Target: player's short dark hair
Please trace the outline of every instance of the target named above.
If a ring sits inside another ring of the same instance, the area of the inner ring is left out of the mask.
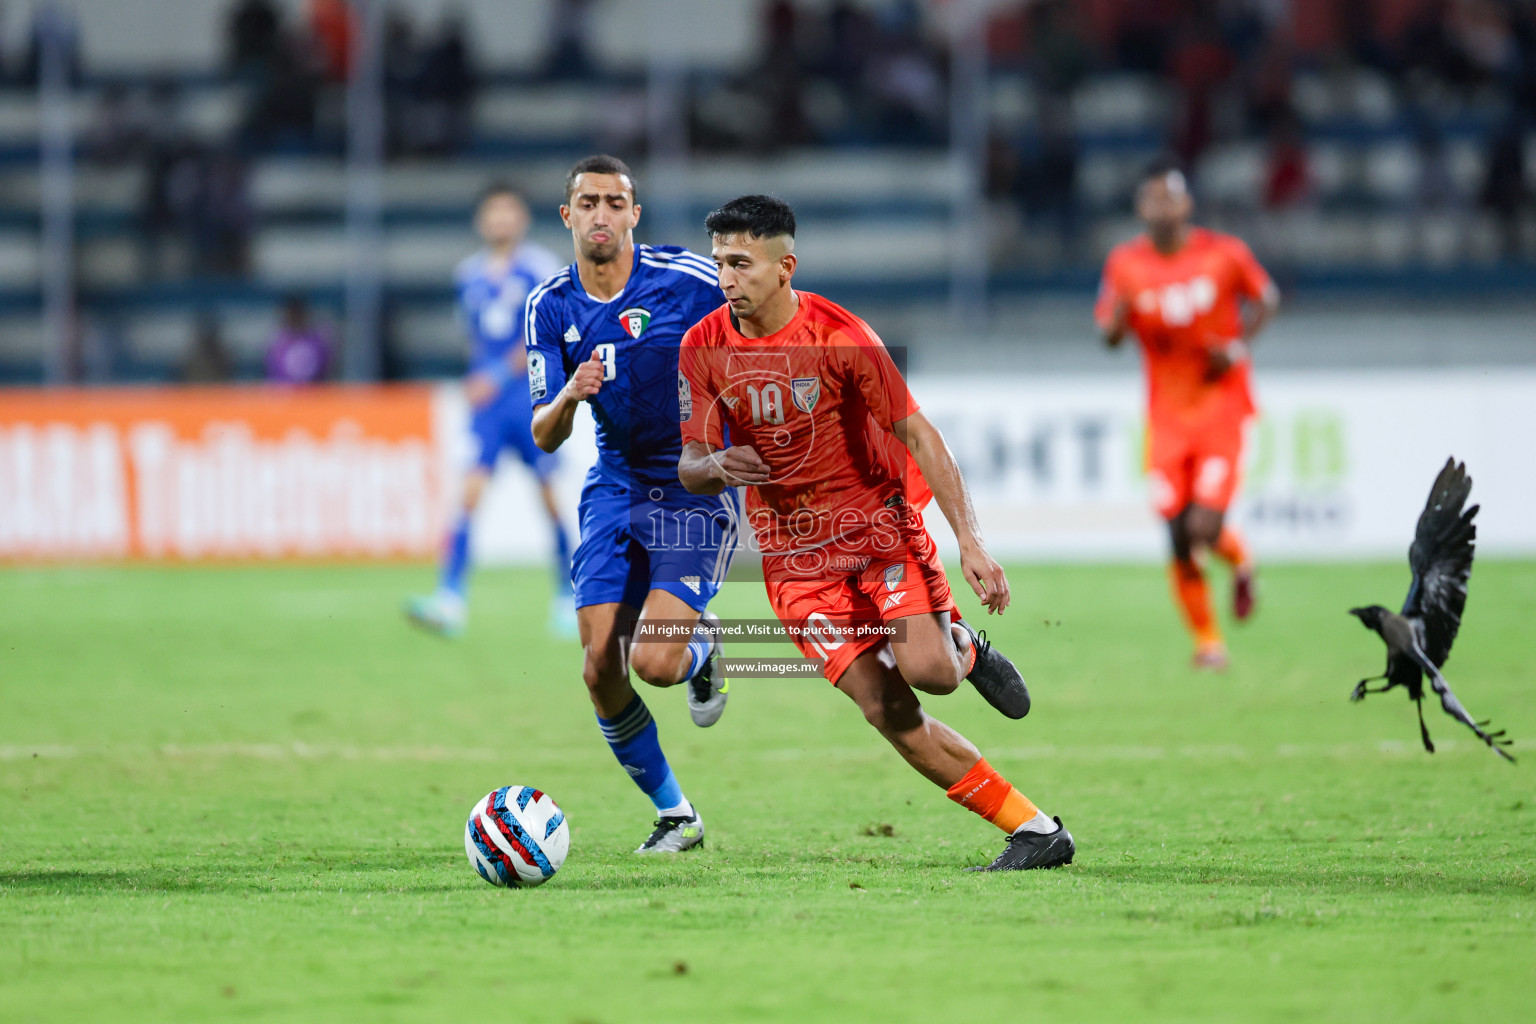
[[[705,218],[704,227],[711,237],[734,234],[745,234],[755,238],[764,238],[785,236],[794,237],[796,229],[796,217],[790,205],[777,197],[759,194],[740,196],[724,204]]]
[[[1162,154],[1150,161],[1144,168],[1142,173],[1138,179],[1138,187],[1152,181],[1161,179],[1175,172],[1187,177],[1184,167],[1177,157],[1170,154]]]
[[[637,197],[637,185],[635,177],[628,165],[622,159],[606,154],[598,154],[583,158],[573,165],[568,173],[565,183],[565,196],[568,201],[575,188],[578,177],[583,174],[598,174],[624,176],[629,182],[632,200]]]
[[[477,208],[490,199],[503,196],[509,196],[520,201],[525,200],[522,190],[509,180],[497,178],[490,181],[483,186],[478,194],[476,204]]]

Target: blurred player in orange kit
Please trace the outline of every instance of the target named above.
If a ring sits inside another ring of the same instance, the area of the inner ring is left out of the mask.
[[[864,321],[821,296],[793,289],[795,216],[786,202],[755,194],[734,199],[705,219],[726,303],[688,330],[680,354],[678,389],[683,445],[677,476],[694,494],[717,494],[730,487],[749,487],[747,515],[764,556],[763,571],[769,602],[804,655],[821,660],[825,677],[857,703],[867,719],[912,767],[963,806],[1003,829],[1008,838],[1004,851],[981,871],[1049,868],[1071,862],[1075,849],[1071,835],[1002,777],[966,738],[926,713],[913,690],[947,696],[966,679],[1003,715],[1021,719],[1029,710],[1029,693],[1016,667],[961,617],[920,511],[932,497],[960,541],[961,572],[989,613],[1001,613],[1010,602],[1007,577],[982,544],[968,491],[944,439],[919,410],[888,351]]]
[[[1136,211],[1146,233],[1114,248],[1106,263],[1094,316],[1111,348],[1134,331],[1143,349],[1148,386],[1149,480],[1154,503],[1169,525],[1173,556],[1171,572],[1176,597],[1196,643],[1195,666],[1218,669],[1227,667],[1227,652],[1212,610],[1201,558],[1207,548],[1233,568],[1233,614],[1242,621],[1252,613],[1254,601],[1253,560],[1241,535],[1223,519],[1239,482],[1245,426],[1256,411],[1251,385],[1249,344],[1278,310],[1278,289],[1240,239],[1188,224],[1194,203],[1178,165],[1162,159],[1147,169],[1136,194]]]

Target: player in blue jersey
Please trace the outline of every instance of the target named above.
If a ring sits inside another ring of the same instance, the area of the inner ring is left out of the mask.
[[[574,635],[575,623],[569,584],[570,546],[551,481],[559,457],[542,451],[533,443],[524,333],[526,299],[536,286],[559,268],[559,259],[546,249],[523,241],[530,221],[528,207],[516,189],[503,182],[494,182],[481,192],[474,223],[486,246],[460,264],[455,275],[459,317],[472,345],[470,373],[465,382],[465,394],[471,406],[474,460],[466,475],[460,505],[445,544],[438,587],[434,594],[408,599],[405,612],[414,623],[443,636],[457,636],[465,628],[472,517],[503,451],[514,452],[537,478],[553,534],[553,566],[557,583],[557,598],[551,613],[551,629],[563,635]]]
[[[681,421],[692,413],[679,407],[678,356],[686,329],[724,303],[712,262],[678,247],[635,245],[632,232],[640,217],[632,173],[621,160],[601,155],[578,161],[567,177],[562,219],[572,232],[577,260],[536,288],[527,301],[528,366],[535,441],[551,453],[569,436],[578,407],[588,404],[595,420],[599,458],[587,476],[579,512],[581,538],[571,566],[584,660],[583,675],[603,733],[620,763],[657,808],[654,830],[636,853],[677,852],[702,846],[705,825],[684,795],[659,745],[656,725],[630,681],[629,670],[656,687],[685,683],[694,722],[711,726],[723,712],[727,688],[718,666],[718,620],[705,609],[728,570],[740,514],[739,499],[730,489],[714,497],[690,495],[677,479]]]

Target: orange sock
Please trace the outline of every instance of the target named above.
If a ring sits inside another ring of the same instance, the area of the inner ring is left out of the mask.
[[[1245,569],[1251,566],[1249,550],[1243,537],[1238,531],[1230,527],[1224,527],[1212,549],[1214,553],[1234,569]]]
[[[1197,562],[1174,559],[1170,564],[1170,574],[1174,587],[1176,598],[1183,613],[1187,626],[1194,635],[1198,646],[1207,647],[1222,644],[1222,636],[1213,616],[1208,587],[1203,573]]]
[[[949,798],[991,822],[1010,834],[1039,814],[1038,808],[989,765],[985,758],[980,758],[961,779],[946,791]]]

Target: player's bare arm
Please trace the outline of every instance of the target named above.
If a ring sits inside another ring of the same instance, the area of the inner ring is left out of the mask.
[[[972,501],[957,464],[942,435],[919,411],[893,424],[892,430],[910,452],[959,542],[963,575],[990,614],[999,614],[1010,604],[1010,593],[1005,573],[1001,566],[985,551]]]
[[[1242,337],[1212,348],[1210,352],[1209,373],[1212,378],[1220,376],[1249,357],[1251,343],[1268,325],[1278,312],[1280,303],[1279,289],[1271,282],[1256,301],[1248,304]]]
[[[1111,348],[1117,348],[1128,334],[1129,310],[1129,302],[1124,296],[1117,296],[1109,321],[1100,325],[1103,339],[1106,345]]]
[[[534,441],[545,452],[555,452],[571,434],[576,410],[580,404],[598,393],[601,389],[605,373],[605,364],[595,349],[590,359],[579,366],[553,400],[535,408],[531,427]]]
[[[719,494],[728,487],[753,486],[769,482],[769,467],[751,446],[735,446],[720,451],[699,441],[690,441],[684,446],[679,462],[678,475],[685,488],[691,493],[705,495]]]

